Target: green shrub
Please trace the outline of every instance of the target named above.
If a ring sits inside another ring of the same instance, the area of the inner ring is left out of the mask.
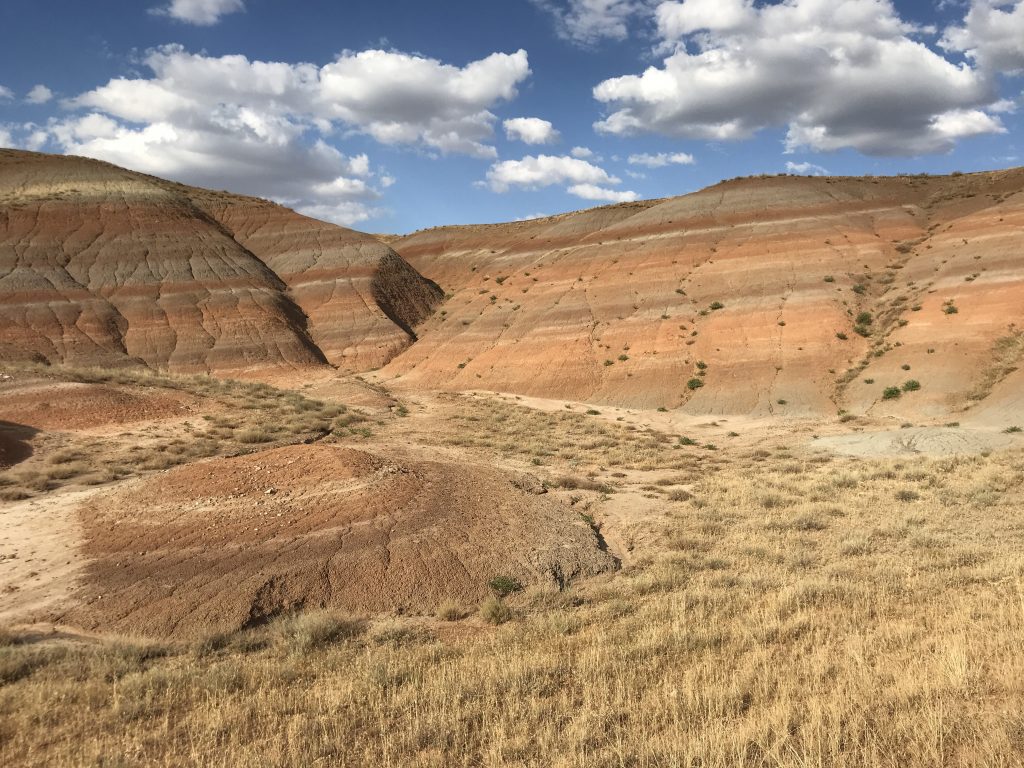
[[[898,399],[902,393],[900,388],[895,386],[891,386],[884,389],[882,396],[884,400]]]
[[[704,382],[698,378],[691,378],[687,383],[687,387],[691,390],[696,390],[704,386]]]
[[[909,392],[916,391],[921,389],[921,384],[916,380],[907,380],[903,385],[901,389],[905,392]]]
[[[498,596],[503,597],[522,590],[523,586],[518,580],[513,577],[505,575],[497,575],[488,582],[488,585]]]

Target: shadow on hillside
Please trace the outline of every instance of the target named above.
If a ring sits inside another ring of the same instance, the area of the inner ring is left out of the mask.
[[[40,431],[31,427],[11,422],[0,420],[0,469],[13,466],[29,458],[34,453],[30,440]]]

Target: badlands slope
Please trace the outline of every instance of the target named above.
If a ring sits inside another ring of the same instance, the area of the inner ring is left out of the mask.
[[[438,289],[415,272],[388,247],[369,236],[317,221],[266,201],[187,187],[86,159],[0,149],[0,360],[31,360],[93,365],[141,364],[170,372],[212,372],[219,375],[257,375],[332,365],[343,369],[363,370],[383,364],[415,338],[413,328],[440,298]]]
[[[845,409],[873,416],[945,417],[969,407],[995,427],[1008,411],[1024,406],[1024,372],[1014,370],[1024,347],[1024,169],[944,177],[838,178],[769,177],[732,180],[683,197],[618,205],[521,223],[436,228],[389,240],[404,259],[446,291],[450,299],[419,330],[421,340],[390,362],[383,372],[391,384],[405,388],[483,389],[632,407],[681,409],[692,414],[819,416]],[[922,388],[891,400],[882,399],[885,388],[916,379]]]

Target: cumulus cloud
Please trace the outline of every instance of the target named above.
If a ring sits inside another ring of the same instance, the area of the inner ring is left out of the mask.
[[[633,201],[639,197],[636,192],[615,190],[608,187],[620,184],[621,180],[598,166],[579,158],[568,156],[537,155],[494,163],[489,170],[485,184],[494,192],[503,193],[514,187],[525,189],[534,189],[566,184],[566,193],[588,200],[615,202]]]
[[[0,100],[6,100],[14,98],[14,93],[8,88],[0,84]]]
[[[560,135],[549,121],[533,117],[521,117],[504,120],[503,126],[508,140],[518,140],[531,145],[553,143],[559,139]]]
[[[47,130],[60,149],[187,182],[264,196],[339,223],[352,224],[376,214],[380,191],[395,181],[383,171],[372,172],[369,158],[364,154],[349,158],[324,141],[341,131],[367,134],[382,143],[416,146],[436,153],[460,153],[492,159],[497,153],[491,144],[496,118],[488,109],[496,102],[515,97],[517,84],[530,75],[526,52],[492,55],[460,68],[420,56],[381,50],[345,52],[326,65],[252,61],[240,55],[216,57],[190,53],[176,45],[150,51],[144,62],[153,73],[149,78],[117,79],[65,102],[67,107],[85,112],[51,123]]]
[[[691,154],[685,153],[662,153],[654,154],[643,153],[630,155],[628,159],[628,163],[634,165],[642,165],[651,168],[659,168],[664,167],[670,164],[689,165],[695,163],[695,159]]]
[[[798,163],[790,161],[785,163],[787,172],[799,175],[821,176],[825,176],[829,175],[829,171],[823,167],[809,162],[802,162]]]
[[[658,29],[661,36],[666,39],[678,39],[701,30],[717,31],[735,29],[741,26],[748,20],[753,3],[748,0],[686,0],[686,2],[665,2],[658,6],[656,13]]]
[[[618,184],[621,180],[610,175],[603,169],[584,160],[566,156],[537,155],[524,157],[520,160],[508,160],[493,164],[487,173],[487,184],[493,191],[501,193],[506,192],[513,186],[532,189],[566,183],[581,184]]]
[[[962,26],[951,27],[946,30],[939,44],[947,50],[963,53],[980,66],[994,71],[1018,74],[1024,72],[1024,0],[1013,2],[986,0],[974,0]]]
[[[643,12],[647,11],[656,4],[657,0],[533,0],[534,4],[546,11],[554,18],[557,32],[559,36],[580,45],[592,45],[604,40],[623,40],[629,36],[630,25],[634,17]]]
[[[572,157],[580,159],[588,159],[594,157],[594,152],[587,147],[577,146],[571,149],[570,153]]]
[[[631,202],[638,199],[638,193],[631,191],[621,191],[604,188],[593,184],[578,184],[568,187],[567,191],[571,194],[586,200],[611,202]]]
[[[901,19],[890,0],[788,0],[775,4],[756,5],[751,0],[686,0],[663,3],[657,11],[658,30],[670,52],[660,67],[649,67],[644,73],[608,79],[595,87],[594,97],[610,107],[610,114],[594,126],[601,132],[620,135],[647,133],[713,140],[747,139],[765,127],[787,127],[787,149],[831,150],[849,147],[873,155],[937,153],[950,150],[959,138],[1006,130],[985,108],[998,100],[994,80],[981,68],[953,63],[917,39],[924,31]]]
[[[211,26],[217,24],[223,16],[245,10],[244,0],[172,0],[168,5],[152,9],[151,13],[156,15],[167,16],[183,22],[199,26]]]
[[[53,97],[52,91],[46,86],[42,84],[37,84],[29,91],[26,97],[26,101],[31,104],[44,104],[50,101]]]

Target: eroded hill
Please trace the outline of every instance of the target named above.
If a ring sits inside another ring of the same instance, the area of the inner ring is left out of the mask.
[[[938,417],[970,407],[993,423],[1023,404],[1024,373],[1015,370],[1024,347],[1024,169],[944,177],[838,178],[771,177],[735,180],[683,197],[618,205],[521,223],[437,228],[392,240],[391,245],[412,265],[451,295],[420,331],[421,339],[384,369],[399,387],[481,389],[638,407],[682,408],[693,413],[817,416],[845,409],[877,416],[909,414]]]
[[[414,271],[388,247],[369,236],[311,219],[266,201],[183,186],[86,159],[0,149],[0,359],[95,365],[139,364],[171,372],[212,372],[221,376],[252,375],[330,365],[356,371],[380,366],[416,338],[413,329],[441,297],[439,289]]]

